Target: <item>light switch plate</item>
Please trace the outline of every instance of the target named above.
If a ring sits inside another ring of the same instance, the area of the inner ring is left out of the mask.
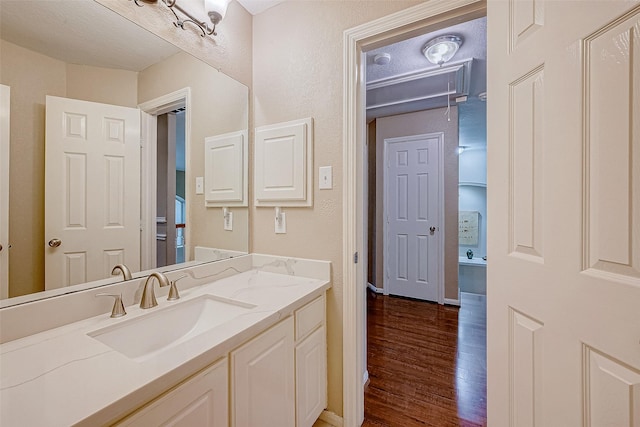
[[[332,189],[332,166],[325,166],[319,168],[319,189]]]
[[[204,194],[204,178],[202,177],[196,177],[195,180],[196,184],[196,188],[195,193],[198,194]]]

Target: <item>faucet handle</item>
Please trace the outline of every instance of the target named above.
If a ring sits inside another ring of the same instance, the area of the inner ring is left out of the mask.
[[[170,281],[170,287],[169,294],[167,300],[170,301],[177,300],[180,298],[178,290],[176,284],[178,281],[186,277],[188,277],[187,275],[183,275],[174,280]]]
[[[116,294],[100,293],[95,295],[95,297],[101,297],[105,296],[110,297],[114,297],[114,304],[112,309],[111,318],[116,318],[121,317],[127,314],[122,300],[122,294]]]

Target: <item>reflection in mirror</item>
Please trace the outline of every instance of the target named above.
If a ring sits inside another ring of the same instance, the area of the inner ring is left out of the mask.
[[[101,284],[122,280],[123,275],[110,276],[114,265],[124,263],[135,272],[184,262],[209,261],[248,252],[248,214],[246,206],[205,207],[205,139],[235,132],[246,134],[248,126],[248,88],[92,0],[0,0],[0,83],[10,89],[10,169],[1,169],[0,183],[9,180],[8,200],[1,199],[2,206],[9,206],[8,236],[0,235],[0,243],[8,248],[8,281],[0,279],[3,292],[11,298],[29,294],[50,295],[49,290],[92,281]],[[230,169],[216,175],[240,177],[243,186],[248,186],[243,172],[224,164],[216,166]],[[229,211],[234,219],[229,228]]]

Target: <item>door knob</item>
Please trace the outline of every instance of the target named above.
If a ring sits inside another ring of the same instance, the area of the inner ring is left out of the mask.
[[[49,246],[53,248],[59,247],[61,244],[62,243],[61,240],[54,238],[55,239],[51,239],[48,243]]]
[[[430,230],[430,234],[433,235],[434,235],[436,228],[437,227],[433,226],[428,230]]]
[[[0,246],[0,253],[3,249],[3,247],[1,243]]]

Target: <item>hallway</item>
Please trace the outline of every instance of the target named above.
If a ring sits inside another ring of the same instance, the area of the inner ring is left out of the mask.
[[[461,293],[461,308],[401,298],[378,295],[368,292],[368,368],[370,381],[365,390],[365,426],[409,427],[414,426],[486,426],[486,297],[481,295]]]

